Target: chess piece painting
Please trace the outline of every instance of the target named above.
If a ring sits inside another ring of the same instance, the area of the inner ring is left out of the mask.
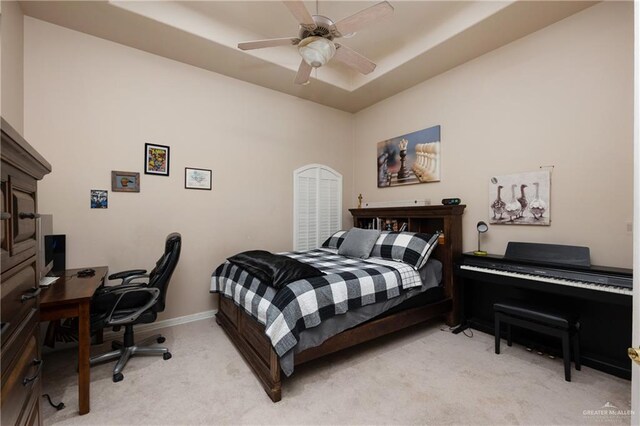
[[[434,182],[440,181],[440,165],[441,161],[440,150],[440,126],[438,125],[377,143],[377,180],[378,187],[387,187],[411,184]]]

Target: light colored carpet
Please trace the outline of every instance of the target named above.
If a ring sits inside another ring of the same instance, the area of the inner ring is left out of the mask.
[[[68,349],[46,354],[43,381],[44,391],[50,393],[55,400],[63,400],[67,407],[57,412],[42,399],[43,424],[401,424],[630,424],[629,415],[593,413],[609,402],[621,410],[630,410],[631,383],[586,367],[579,372],[574,370],[571,384],[564,381],[562,361],[531,353],[516,344],[509,349],[504,342],[501,356],[493,353],[493,337],[476,331],[473,338],[442,331],[443,324],[420,326],[299,367],[292,377],[283,382],[283,400],[275,405],[265,394],[254,375],[213,318],[162,330],[174,358],[164,362],[161,357],[139,357],[131,359],[124,371],[124,382],[112,383],[112,362],[92,368],[91,389],[91,413],[78,417],[77,384],[75,372],[76,350]],[[91,348],[94,354],[109,350],[109,345]]]

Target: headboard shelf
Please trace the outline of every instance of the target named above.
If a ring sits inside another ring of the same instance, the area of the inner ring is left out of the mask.
[[[354,227],[365,228],[371,228],[379,219],[384,226],[388,223],[397,224],[398,230],[403,222],[407,224],[406,231],[412,232],[431,233],[442,231],[443,235],[439,240],[439,244],[433,255],[443,263],[443,285],[446,295],[454,301],[454,306],[447,323],[456,324],[459,318],[458,293],[458,287],[453,271],[453,266],[456,260],[462,255],[462,218],[466,205],[434,205],[432,206],[390,207],[350,209],[354,222]]]

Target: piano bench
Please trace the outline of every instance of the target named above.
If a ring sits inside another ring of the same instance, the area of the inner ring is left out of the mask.
[[[579,333],[579,323],[576,317],[568,314],[549,311],[509,302],[510,303],[497,303],[493,305],[495,321],[495,353],[499,355],[500,351],[501,322],[507,324],[507,345],[512,346],[511,325],[517,326],[545,334],[561,338],[564,363],[565,381],[571,381],[571,357],[570,342],[573,341],[573,353],[576,370],[580,370]]]

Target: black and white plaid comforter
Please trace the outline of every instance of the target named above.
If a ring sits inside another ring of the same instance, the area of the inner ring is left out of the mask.
[[[311,251],[283,253],[302,262],[310,264],[327,274],[323,276],[296,281],[287,285],[278,291],[255,278],[242,269],[228,262],[219,266],[213,274],[211,284],[211,293],[220,293],[229,298],[264,325],[268,336],[277,354],[282,356],[297,344],[299,333],[303,330],[317,326],[324,319],[344,313],[348,310],[397,297],[404,289],[421,286],[422,282],[417,271],[412,267],[403,263],[375,258],[364,260],[344,257],[337,254],[337,250],[327,249],[316,249]]]

